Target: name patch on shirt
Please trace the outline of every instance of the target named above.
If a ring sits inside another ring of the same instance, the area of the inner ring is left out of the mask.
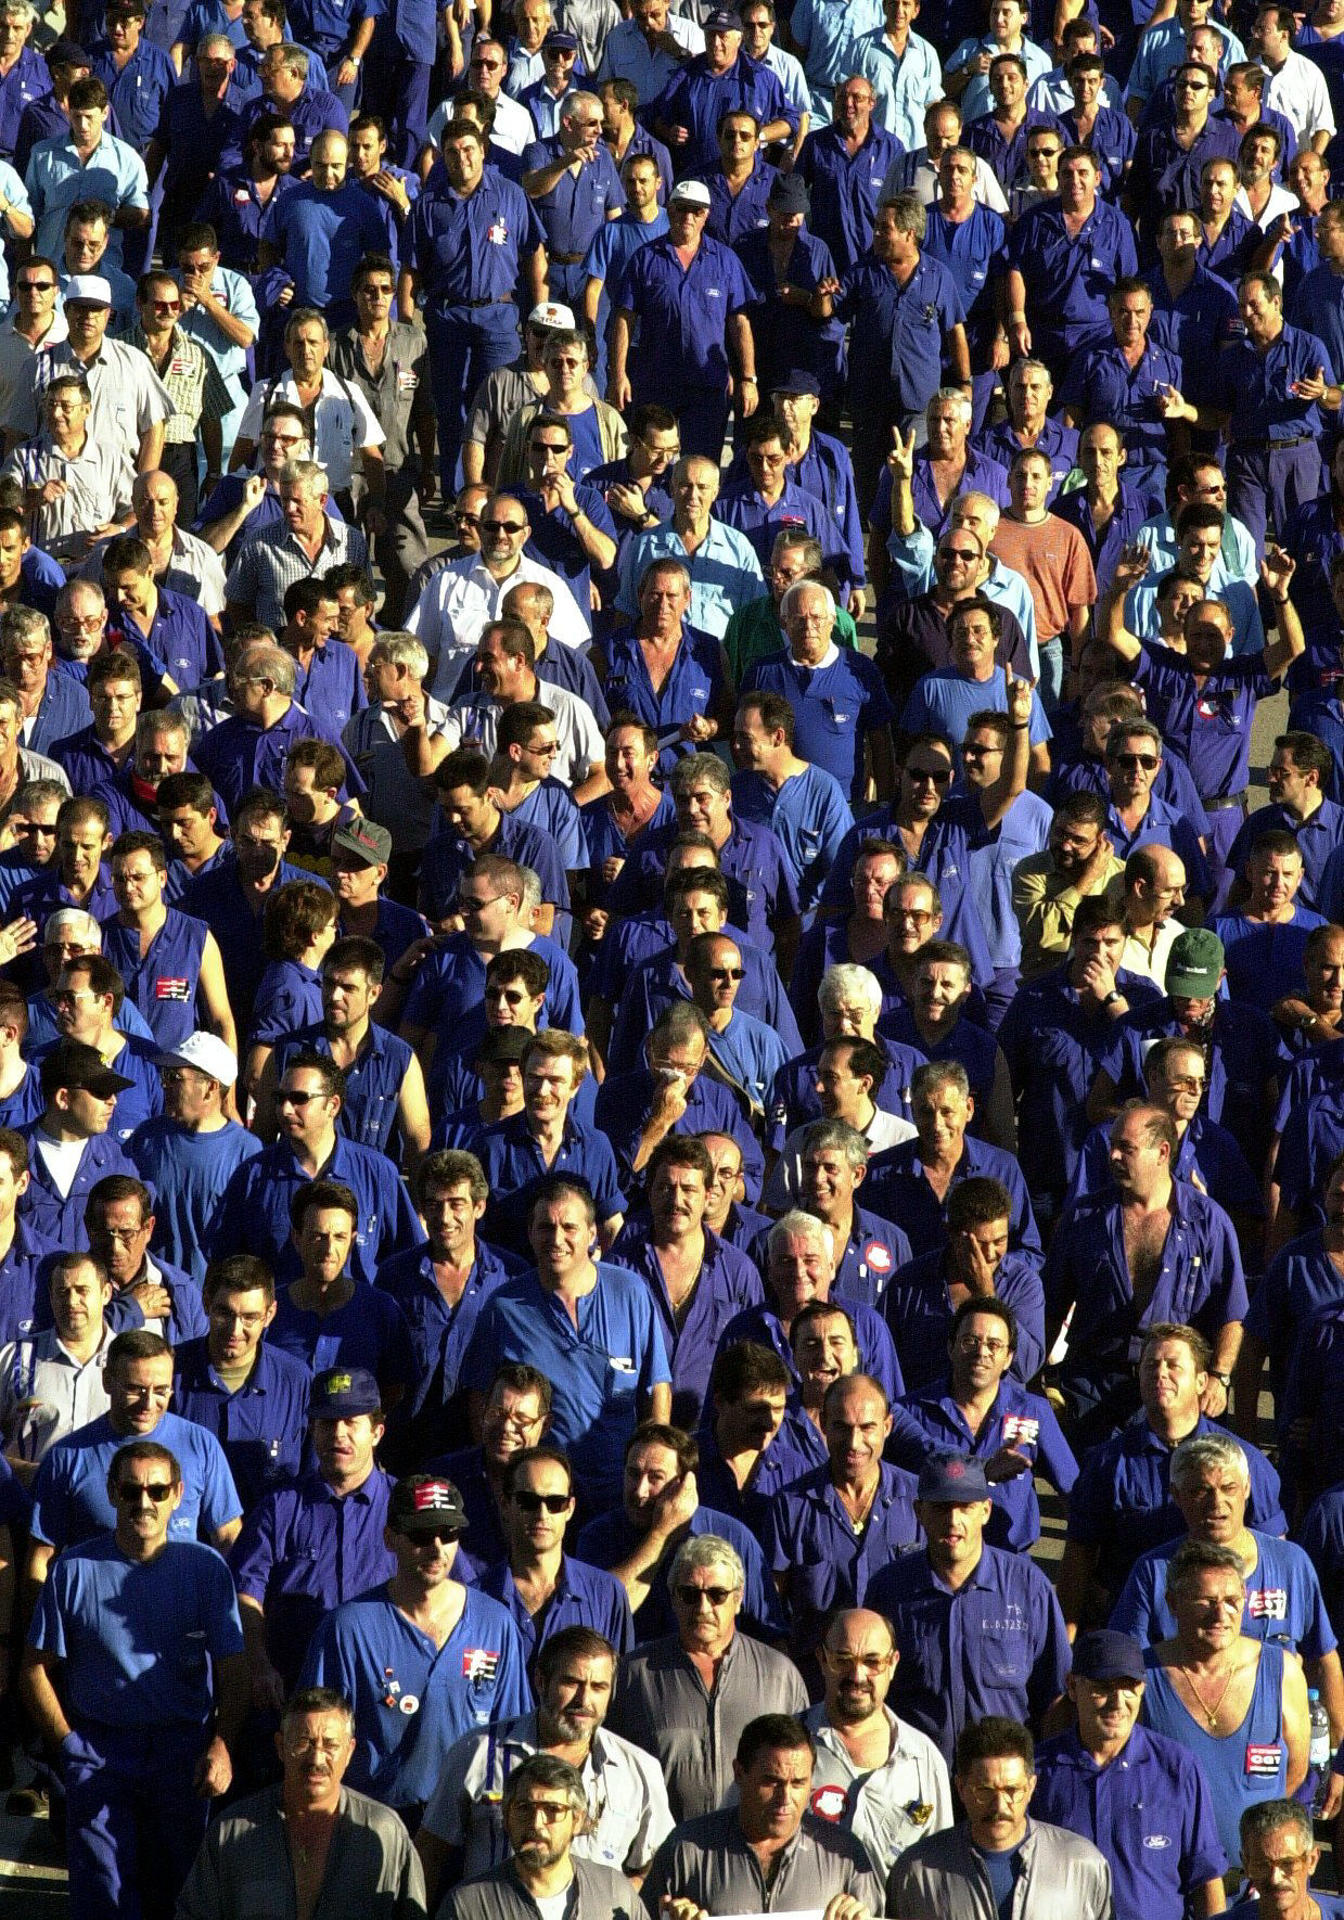
[[[1287,1590],[1282,1588],[1268,1589],[1251,1589],[1247,1596],[1247,1607],[1252,1618],[1276,1620],[1287,1620],[1288,1598]]]
[[[499,1651],[476,1647],[465,1649],[462,1658],[462,1675],[473,1685],[492,1684],[496,1676],[500,1655]]]
[[[1022,1415],[1010,1414],[1004,1416],[1002,1426],[1002,1436],[1004,1445],[1009,1446],[1016,1444],[1027,1445],[1035,1445],[1038,1440],[1040,1423],[1037,1419]]]
[[[185,977],[158,977],[155,981],[155,998],[159,1001],[185,1002],[190,998],[189,983]]]
[[[1279,1743],[1248,1743],[1246,1750],[1245,1771],[1248,1778],[1275,1778],[1280,1770],[1283,1749]]]

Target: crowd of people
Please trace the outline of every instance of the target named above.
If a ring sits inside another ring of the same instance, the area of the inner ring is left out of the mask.
[[[27,0],[0,0],[0,1688],[0,1770],[12,1813],[45,1814],[66,1858],[75,1920],[690,1920],[773,1911],[846,1920],[1167,1920],[1323,1920],[1316,1833],[1344,1808],[1344,196],[1344,0],[1133,0],[681,0],[80,0],[56,40]],[[1252,804],[1252,741],[1270,732],[1267,805]],[[1042,1553],[1043,1501],[1059,1514],[1063,1558]]]

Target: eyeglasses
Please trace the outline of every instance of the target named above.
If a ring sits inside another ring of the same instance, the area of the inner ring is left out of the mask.
[[[569,450],[569,443],[552,443],[532,442],[532,451],[536,453],[545,453],[566,454]]]
[[[67,989],[60,989],[51,991],[50,998],[56,1006],[73,1006],[84,1000],[99,997],[90,989],[73,990]]]
[[[1151,772],[1159,766],[1158,756],[1133,753],[1118,753],[1111,756],[1113,763],[1128,770],[1143,769]]]
[[[457,904],[460,911],[465,914],[472,914],[484,912],[489,906],[505,896],[491,896],[483,900],[469,896],[459,896]]]
[[[157,311],[172,312],[181,312],[181,300],[167,300],[153,299],[146,303]]]
[[[963,759],[978,759],[990,754],[1003,751],[1002,747],[997,742],[985,743],[976,743],[964,742],[961,749]]]
[[[1175,84],[1177,88],[1199,92],[1209,92],[1209,83],[1193,77],[1186,78],[1178,78]]]
[[[740,981],[746,976],[743,968],[720,967],[708,969],[708,977],[713,980],[728,981]]]
[[[701,1587],[685,1584],[675,1588],[675,1596],[686,1608],[695,1609],[705,1603],[716,1609],[723,1607],[737,1590],[718,1586]]]
[[[570,1504],[573,1496],[569,1494],[543,1494],[527,1490],[515,1490],[510,1497],[515,1505],[524,1512],[534,1514],[544,1510],[550,1514],[557,1515],[565,1511]]]
[[[906,767],[906,775],[912,784],[942,786],[948,784],[952,777],[951,769],[932,770],[928,769]]]
[[[436,1526],[398,1529],[404,1537],[416,1544],[446,1544],[455,1541],[460,1537],[461,1529],[447,1523]]]
[[[301,1109],[314,1100],[326,1097],[321,1092],[310,1092],[281,1089],[277,1097],[281,1106],[289,1105]]]
[[[522,1004],[527,996],[521,990],[487,986],[483,994],[486,1000],[501,1001],[511,1006],[517,1007]]]
[[[822,1656],[826,1664],[834,1670],[843,1673],[850,1673],[858,1671],[874,1674],[881,1673],[891,1662],[892,1654],[851,1654],[823,1648]]]
[[[956,1344],[959,1351],[966,1353],[984,1351],[994,1357],[1007,1351],[1007,1342],[999,1338],[964,1335],[959,1337]]]
[[[482,530],[491,533],[505,533],[511,535],[516,535],[525,531],[526,523],[519,523],[507,522],[496,519],[483,519],[480,523]]]
[[[497,59],[473,58],[468,65],[474,70],[489,72],[502,71],[504,63]]]
[[[170,1498],[174,1488],[172,1482],[135,1483],[131,1482],[121,1482],[116,1489],[118,1500],[124,1503],[138,1502],[146,1494],[156,1506],[163,1504]]]

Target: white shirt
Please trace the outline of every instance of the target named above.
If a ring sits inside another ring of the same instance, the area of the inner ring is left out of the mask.
[[[107,1328],[95,1353],[85,1362],[74,1359],[53,1328],[0,1347],[0,1423],[6,1450],[28,1461],[40,1461],[54,1442],[103,1415],[111,1404],[102,1381],[107,1349],[114,1333]]]
[[[765,1189],[762,1204],[771,1209],[785,1209],[800,1204],[802,1155],[807,1131],[814,1122],[809,1121],[798,1127],[788,1136]],[[903,1118],[876,1107],[873,1118],[864,1132],[871,1156],[916,1137],[916,1128]]]
[[[182,592],[198,601],[208,617],[222,613],[225,603],[225,573],[221,558],[207,543],[191,532],[176,526],[173,532],[168,569],[162,584],[171,590]],[[79,572],[79,577],[102,583],[104,554],[111,539],[98,543]]]
[[[535,699],[554,713],[560,750],[551,768],[551,776],[567,787],[580,783],[590,767],[603,763],[605,747],[602,731],[590,707],[579,695],[550,683],[539,681]],[[478,745],[492,759],[496,750],[499,719],[504,707],[485,693],[464,698],[450,707],[445,725],[440,730],[454,747],[465,742]]]
[[[813,1810],[843,1826],[867,1852],[874,1870],[884,1882],[903,1850],[929,1834],[952,1825],[952,1796],[947,1767],[937,1747],[923,1732],[897,1718],[890,1708],[883,1709],[891,1731],[891,1750],[886,1762],[866,1774],[857,1769],[834,1728],[829,1724],[824,1704],[814,1705],[802,1717],[816,1744],[812,1802]],[[845,1797],[843,1812],[831,1812],[831,1799],[839,1805],[839,1793]],[[822,1797],[825,1788],[833,1789],[832,1796]]]
[[[387,436],[359,386],[323,368],[322,388],[312,412],[316,433],[315,460],[327,470],[330,492],[348,490],[352,480],[354,452],[365,447],[380,447]],[[238,439],[258,444],[264,414],[269,406],[281,400],[300,405],[293,373],[288,370],[273,383],[260,382],[252,391],[239,424]]]
[[[451,693],[460,671],[462,651],[474,649],[485,626],[499,616],[505,596],[518,584],[545,584],[553,594],[555,603],[549,627],[550,640],[569,647],[585,644],[591,636],[591,625],[579,608],[566,582],[558,574],[523,555],[516,570],[498,583],[476,553],[450,564],[431,577],[404,622],[404,629],[416,635],[437,660],[430,691],[439,696]]]
[[[53,1183],[64,1200],[68,1198],[88,1143],[87,1139],[70,1141],[55,1141],[39,1131],[34,1137],[34,1143],[41,1156]]]
[[[1156,931],[1151,957],[1144,945],[1131,935],[1127,936],[1119,964],[1121,968],[1150,979],[1163,991],[1170,950],[1177,937],[1186,930],[1180,922],[1168,917]]]
[[[879,204],[899,192],[912,191],[926,207],[939,203],[940,191],[937,170],[929,158],[926,148],[915,153],[903,155],[889,169],[880,189]],[[975,201],[1006,217],[1008,210],[1008,203],[998,178],[983,157],[976,155]]]
[[[1268,107],[1282,114],[1292,122],[1300,144],[1307,144],[1317,132],[1336,133],[1336,122],[1322,69],[1299,52],[1290,51],[1278,73],[1270,73],[1262,93],[1262,108]]]
[[[492,142],[519,156],[537,137],[535,126],[528,109],[502,91],[494,100],[495,116],[490,138]],[[455,110],[456,102],[451,96],[437,107],[427,123],[425,139],[437,149],[442,130]]]

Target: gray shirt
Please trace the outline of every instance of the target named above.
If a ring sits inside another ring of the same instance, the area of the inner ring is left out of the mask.
[[[1020,1871],[1014,1887],[1011,1920],[1111,1920],[1113,1909],[1111,1874],[1106,1858],[1091,1843],[1066,1829],[1030,1820],[1020,1851]],[[971,1840],[968,1824],[962,1823],[917,1842],[898,1859],[888,1885],[887,1913],[897,1920],[997,1920],[997,1907],[985,1863]]]
[[[389,476],[399,472],[412,456],[411,429],[413,420],[422,423],[434,416],[428,376],[428,352],[424,328],[397,319],[390,326],[381,368],[374,373],[366,359],[355,327],[344,328],[332,338],[328,365],[332,371],[359,388],[386,434],[383,456]]]
[[[817,1704],[802,1717],[816,1744],[811,1808],[814,1814],[837,1823],[861,1844],[884,1884],[895,1862],[905,1850],[927,1834],[945,1829],[952,1822],[952,1794],[946,1763],[934,1742],[920,1730],[900,1720],[889,1708],[882,1709],[892,1737],[888,1759],[868,1772],[858,1769],[826,1715],[825,1704]]]
[[[732,1783],[732,1766],[741,1733],[750,1721],[766,1713],[801,1714],[809,1703],[800,1672],[786,1656],[737,1631],[720,1662],[711,1693],[674,1635],[651,1642],[624,1661],[608,1718],[611,1729],[655,1755],[662,1767],[673,1817],[683,1821],[721,1807]]]
[[[821,1910],[837,1895],[848,1894],[860,1900],[873,1914],[882,1911],[883,1887],[858,1842],[842,1831],[805,1813],[797,1833],[778,1856],[768,1885],[758,1860],[742,1833],[738,1809],[730,1806],[679,1825],[655,1856],[642,1890],[648,1916],[658,1920],[661,1896],[690,1899],[709,1914],[788,1913]]]
[[[297,1920],[297,1907],[288,1841],[281,1811],[281,1787],[275,1786],[235,1803],[212,1823],[177,1903],[176,1920]],[[426,1909],[422,1870],[405,1826],[395,1812],[359,1793],[344,1787],[314,1920],[424,1920]]]
[[[439,1920],[537,1920],[538,1905],[519,1881],[511,1861],[493,1872],[461,1883],[447,1895],[439,1910]],[[643,1920],[639,1896],[622,1874],[594,1862],[571,1858],[574,1874],[572,1902],[566,1907],[566,1920]]]

